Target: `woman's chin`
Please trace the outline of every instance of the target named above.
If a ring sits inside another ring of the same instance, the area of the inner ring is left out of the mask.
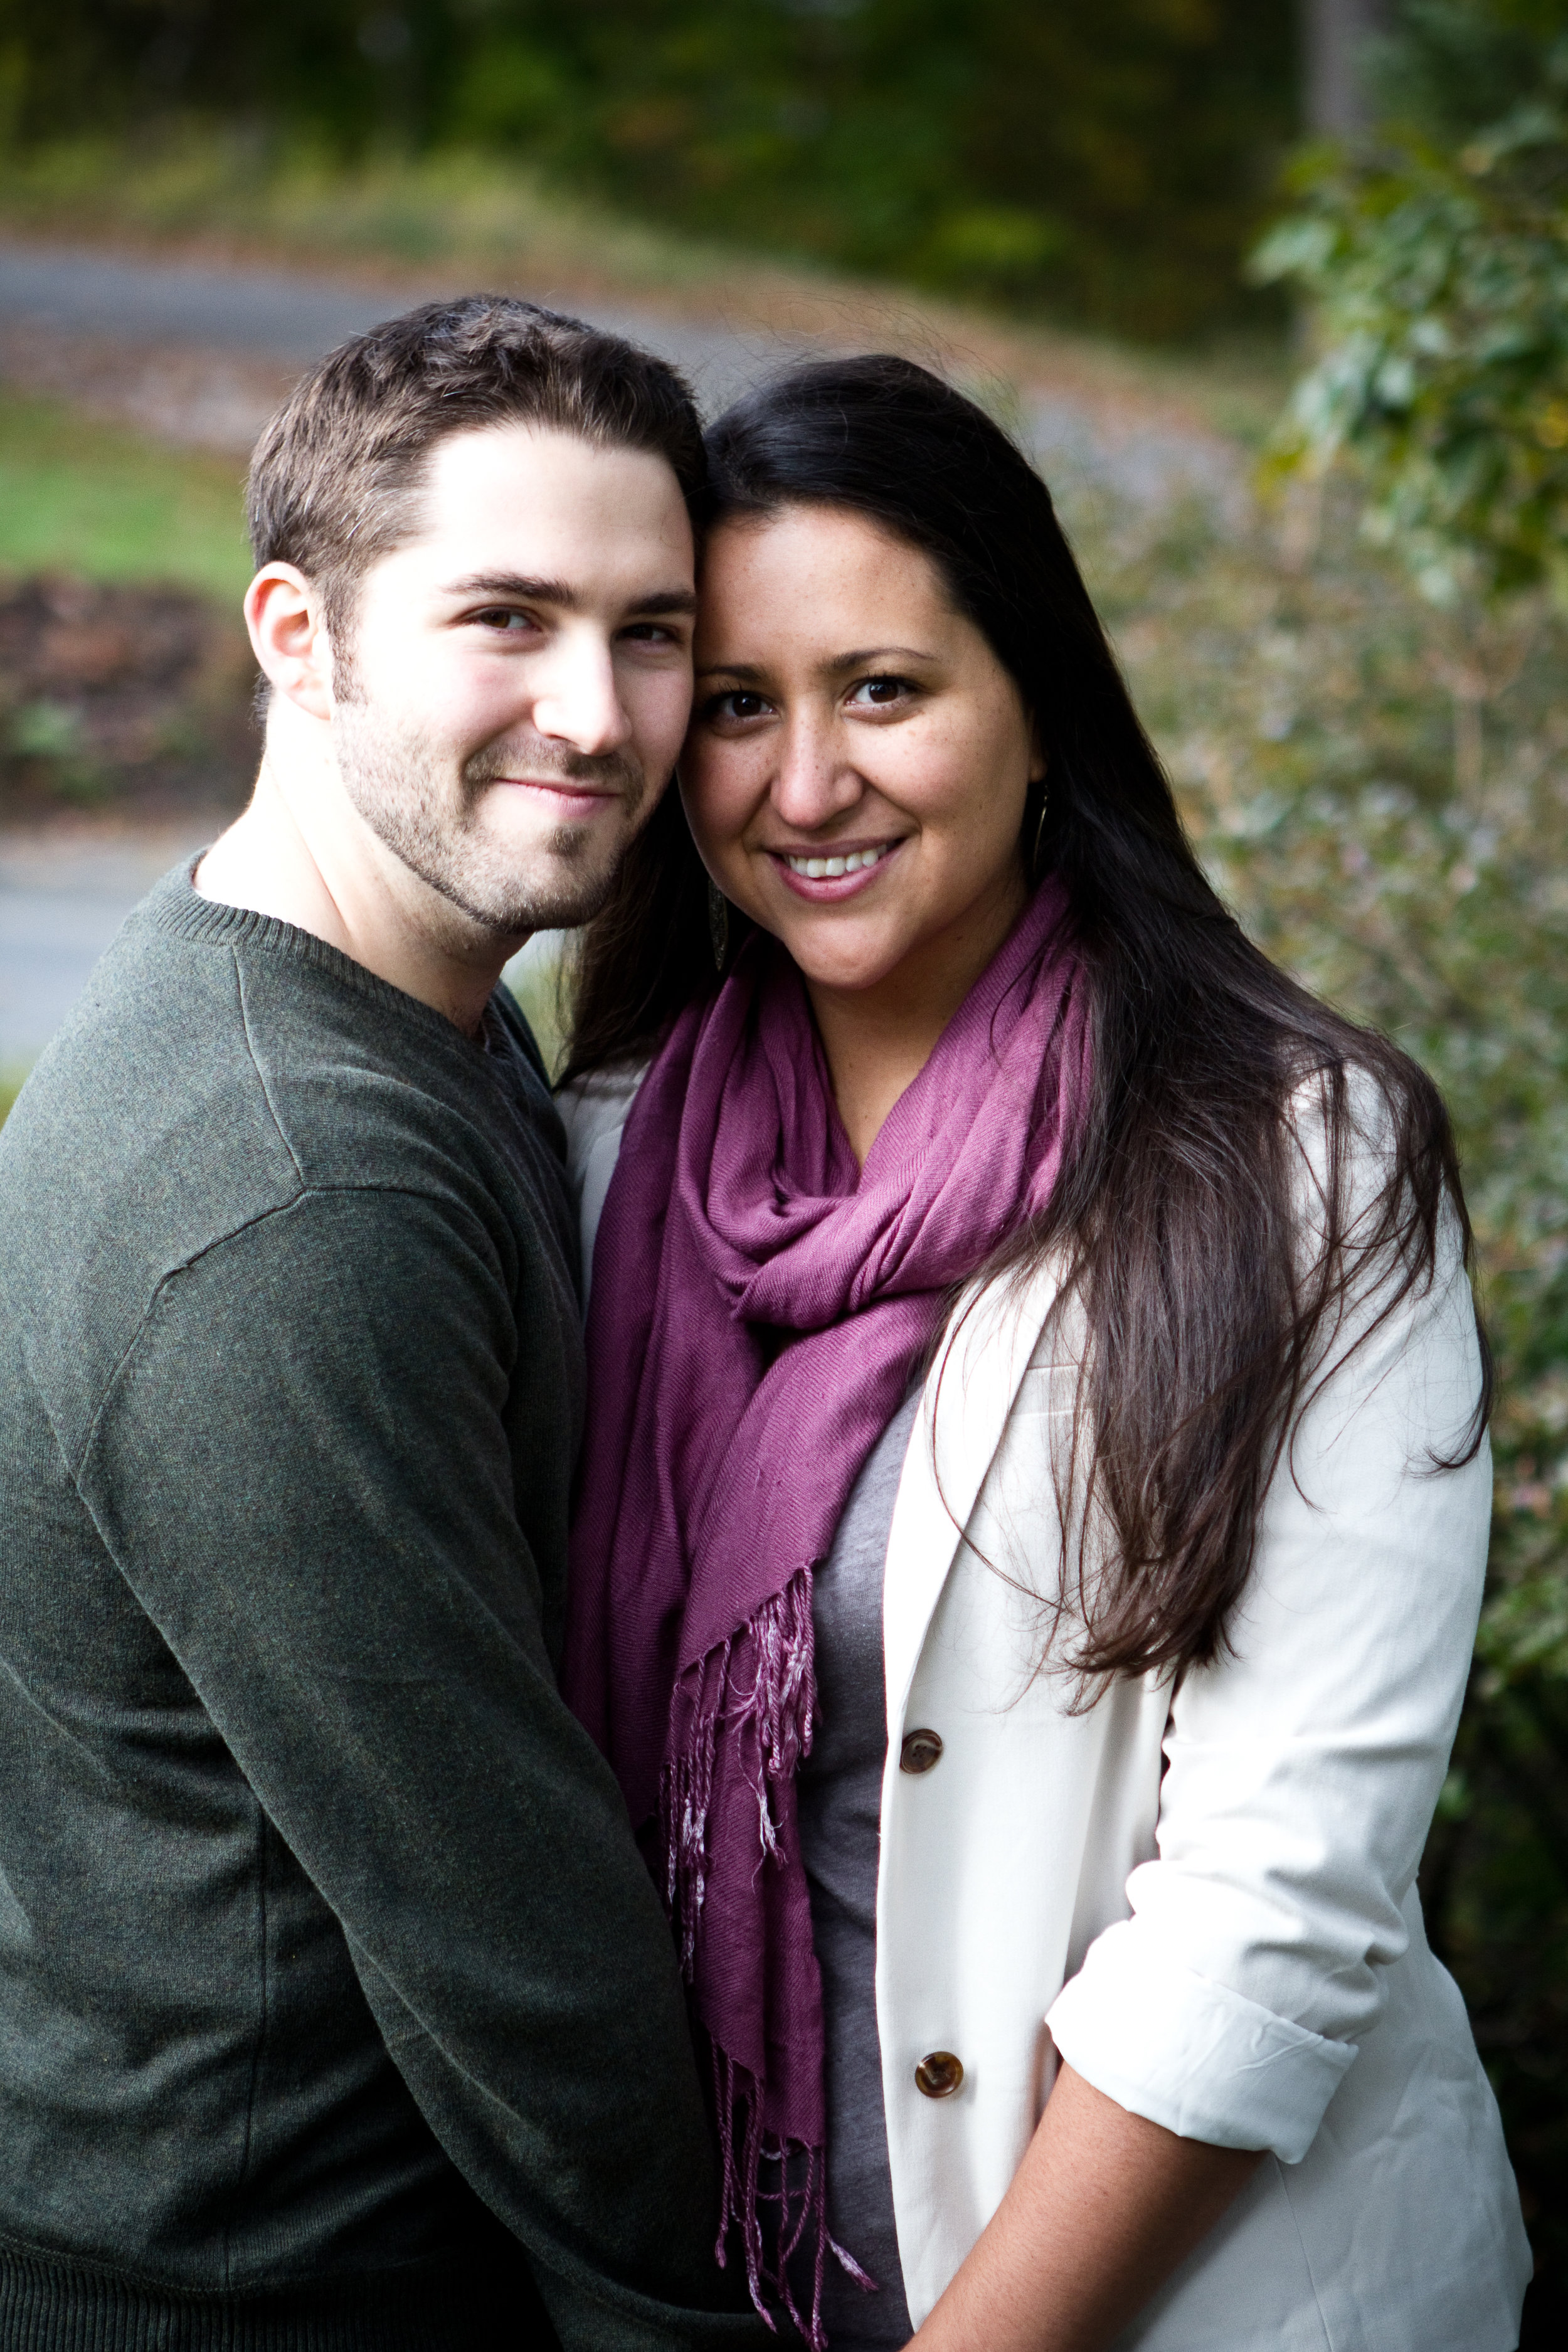
[[[863,945],[813,935],[808,928],[791,926],[794,936],[781,928],[775,931],[809,986],[848,996],[874,991],[898,974],[909,951],[907,943],[868,942]]]

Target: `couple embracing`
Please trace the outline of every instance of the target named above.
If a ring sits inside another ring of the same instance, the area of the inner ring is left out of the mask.
[[[267,682],[266,754],[247,813],[133,915],[17,1103],[0,1151],[0,2347],[89,2352],[468,2352],[761,2345],[969,2351],[1509,2352],[1529,2263],[1496,2112],[1455,1987],[1426,1948],[1415,1876],[1462,1700],[1487,1548],[1486,1379],[1451,1134],[1430,1082],[1391,1046],[1308,997],[1248,944],[1203,878],[1039,478],[985,415],[924,371],[887,357],[806,366],[746,397],[704,436],[679,377],[629,344],[523,303],[475,298],[395,320],[322,362],[268,428],[252,466],[250,631]],[[579,927],[566,1070],[555,1091],[500,974],[534,930]]]

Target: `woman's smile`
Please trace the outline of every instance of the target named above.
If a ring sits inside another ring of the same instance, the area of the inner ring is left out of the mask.
[[[839,903],[863,893],[879,879],[885,878],[902,841],[890,840],[867,845],[854,845],[767,849],[764,854],[773,860],[786,886],[805,900],[819,904]]]

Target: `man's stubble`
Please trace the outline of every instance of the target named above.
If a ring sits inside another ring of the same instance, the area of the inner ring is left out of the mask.
[[[601,909],[649,795],[641,764],[619,752],[595,759],[539,736],[520,741],[517,732],[471,756],[456,774],[434,754],[418,730],[380,719],[367,698],[338,696],[333,717],[333,741],[343,788],[360,817],[406,867],[481,929],[499,938],[582,924]],[[609,842],[604,826],[563,825],[520,851],[486,835],[480,813],[484,796],[499,777],[516,773],[616,793],[625,815]]]

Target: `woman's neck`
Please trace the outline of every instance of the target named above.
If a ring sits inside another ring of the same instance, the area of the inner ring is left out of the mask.
[[[839,1116],[857,1160],[862,1165],[897,1101],[924,1066],[949,1023],[1008,937],[1028,900],[1028,887],[1020,870],[1006,886],[935,938],[914,950],[871,988],[835,988],[806,977],[805,985],[826,1057]]]

